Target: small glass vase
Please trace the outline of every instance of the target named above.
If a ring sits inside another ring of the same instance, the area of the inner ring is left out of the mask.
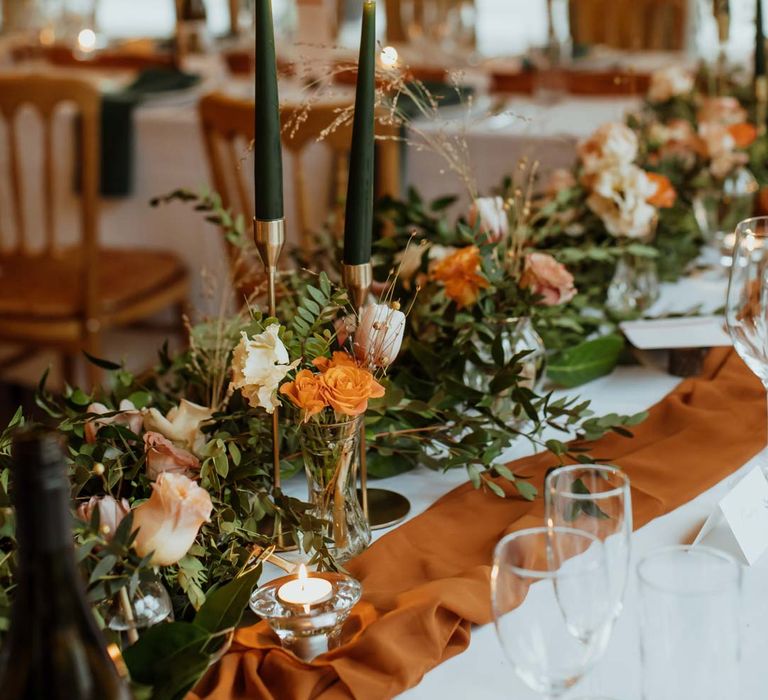
[[[360,452],[360,433],[363,415],[352,420],[336,424],[304,423],[299,430],[299,438],[308,484],[308,499],[313,506],[312,515],[326,522],[325,535],[332,540],[331,553],[341,563],[365,550],[371,541],[371,531],[358,500],[356,487]]]
[[[625,252],[618,259],[612,280],[609,284],[606,297],[606,309],[614,317],[619,319],[636,317],[649,308],[659,298],[659,282],[656,263],[654,259]]]
[[[759,186],[754,176],[748,168],[741,167],[725,178],[721,187],[713,187],[700,190],[693,199],[693,212],[705,243],[702,253],[705,262],[714,265],[721,264],[726,266],[730,265],[734,232],[738,223],[752,216]]]
[[[502,346],[505,363],[509,362],[514,355],[526,351],[530,352],[521,360],[523,380],[517,385],[536,391],[543,381],[546,363],[546,349],[542,339],[535,329],[530,317],[507,318],[502,329]],[[511,397],[512,387],[494,396],[491,408],[495,416],[509,425],[516,425],[526,420],[515,401]],[[464,372],[464,384],[486,394],[490,394],[490,385],[496,370],[487,370],[467,360]],[[489,346],[478,342],[474,344],[479,358],[485,365],[496,367]]]

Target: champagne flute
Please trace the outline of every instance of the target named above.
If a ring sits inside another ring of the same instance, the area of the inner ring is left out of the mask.
[[[602,541],[590,533],[567,527],[539,527],[516,532],[504,537],[496,547],[491,580],[492,607],[496,630],[503,650],[518,677],[533,690],[553,700],[575,685],[603,654],[612,628],[612,610],[608,595],[609,583]]]
[[[768,390],[768,217],[756,217],[740,222],[736,227],[732,261],[730,271],[726,305],[726,320],[729,333],[737,353]],[[768,465],[763,464],[764,472]]]
[[[547,475],[544,488],[545,504],[545,519],[546,525],[571,527],[588,532],[603,542],[609,581],[609,592],[615,620],[621,612],[629,573],[632,526],[632,511],[630,482],[626,474],[617,467],[582,464],[556,468]]]

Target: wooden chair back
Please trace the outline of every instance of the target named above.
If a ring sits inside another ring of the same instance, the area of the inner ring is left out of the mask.
[[[685,0],[571,0],[571,29],[575,43],[586,45],[600,44],[618,48],[640,50],[682,50],[684,46],[684,36],[687,11]]]
[[[66,77],[54,77],[38,75],[0,75],[0,115],[6,128],[9,172],[4,176],[0,173],[0,182],[8,182],[12,212],[13,229],[10,237],[0,229],[0,249],[5,254],[26,256],[37,255],[56,257],[61,253],[55,213],[55,202],[53,120],[58,107],[66,103],[74,105],[77,111],[78,127],[75,157],[79,164],[80,214],[81,225],[78,262],[82,269],[83,291],[82,309],[84,318],[93,318],[96,303],[97,241],[97,213],[99,170],[99,143],[101,98],[96,88],[86,82]],[[42,250],[34,250],[30,240],[32,234],[25,217],[25,195],[18,134],[17,118],[21,109],[28,105],[39,115],[42,124],[43,148],[41,197],[34,199],[42,207],[43,237]]]
[[[410,39],[409,26],[419,32],[429,34],[436,24],[443,23],[448,17],[450,10],[459,4],[463,0],[385,0],[386,34],[387,41],[391,43],[407,43]],[[451,31],[447,27],[445,31]]]
[[[237,99],[220,94],[210,94],[201,100],[199,108],[205,144],[214,186],[222,199],[222,204],[250,220],[253,216],[250,189],[247,184],[250,170],[242,167],[242,149],[238,144],[250,144],[254,135],[254,102]],[[338,222],[343,216],[343,206],[347,187],[348,161],[352,132],[352,124],[342,124],[326,133],[326,129],[336,120],[343,105],[315,105],[298,119],[293,108],[285,106],[281,112],[283,127],[283,146],[293,161],[292,173],[296,205],[295,218],[301,238],[301,246],[305,252],[310,250],[312,226],[303,159],[306,148],[323,136],[322,140],[333,154],[332,208]],[[377,195],[399,195],[400,144],[394,140],[377,141],[376,176]],[[394,136],[396,127],[378,127],[378,135]]]

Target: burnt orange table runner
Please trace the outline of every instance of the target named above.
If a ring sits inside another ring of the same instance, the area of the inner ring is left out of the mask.
[[[514,496],[504,500],[475,490],[469,484],[452,491],[419,516],[380,539],[346,568],[363,583],[363,597],[346,627],[346,644],[307,665],[280,648],[264,622],[238,631],[231,651],[207,674],[191,697],[209,700],[335,700],[345,698],[361,700],[385,700],[417,684],[426,672],[467,648],[472,624],[490,623],[489,579],[493,547],[506,532],[543,524],[543,499],[529,502]],[[639,526],[686,503],[742,466],[766,444],[765,395],[761,384],[732,351],[718,350],[711,352],[701,376],[687,380],[652,409],[649,418],[636,428],[633,440],[611,435],[597,443],[591,454],[615,462],[627,471],[632,483],[635,526]],[[540,490],[553,456],[542,454],[513,462],[514,473],[529,476]]]

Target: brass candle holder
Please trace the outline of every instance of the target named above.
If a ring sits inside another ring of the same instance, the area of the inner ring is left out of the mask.
[[[254,238],[256,247],[261,257],[267,277],[268,312],[271,317],[276,317],[276,284],[278,263],[285,241],[285,218],[267,221],[254,218]],[[280,463],[280,445],[279,412],[276,406],[272,415],[273,461],[273,482],[275,490],[281,487]],[[278,544],[282,549],[284,545],[280,524],[275,528]]]
[[[380,529],[394,525],[402,521],[410,511],[410,503],[402,494],[384,489],[369,489],[367,482],[367,467],[365,426],[363,422],[360,438],[360,488],[359,495],[364,515],[372,529]],[[342,264],[342,281],[350,296],[350,300],[359,317],[368,299],[373,280],[371,262],[359,264]]]

